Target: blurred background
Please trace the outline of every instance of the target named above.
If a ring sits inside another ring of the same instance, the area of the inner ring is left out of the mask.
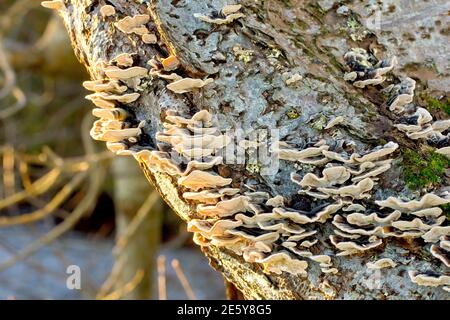
[[[0,299],[225,299],[224,279],[209,267],[207,260],[194,244],[183,223],[162,201],[157,193],[145,179],[135,160],[130,157],[113,157],[103,143],[94,142],[88,134],[93,121],[91,114],[92,105],[83,98],[87,94],[80,83],[89,78],[74,56],[66,32],[59,18],[40,6],[40,0],[0,0]]]

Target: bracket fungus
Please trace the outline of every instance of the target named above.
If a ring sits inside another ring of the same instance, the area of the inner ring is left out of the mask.
[[[353,48],[344,55],[344,60],[351,71],[344,75],[344,79],[347,81],[352,81],[354,86],[361,88],[370,85],[378,85],[385,81],[385,75],[395,67],[397,63],[396,57],[389,59],[378,61],[374,54],[368,52],[362,48]]]
[[[44,7],[50,9],[57,10],[61,10],[65,9],[65,5],[63,0],[54,0],[50,1],[42,1],[41,4]]]
[[[221,25],[230,23],[239,18],[245,17],[244,13],[237,12],[243,7],[239,4],[235,4],[233,5],[227,5],[222,8],[219,12],[215,11],[210,14],[211,15],[206,15],[198,13],[194,14],[194,17],[200,20],[208,23]]]
[[[200,79],[187,78],[183,78],[179,80],[177,80],[167,85],[167,89],[168,89],[176,93],[184,93],[192,91],[192,90],[201,88],[213,82],[214,81],[212,78],[208,78],[204,80]]]
[[[390,97],[387,103],[389,110],[398,113],[403,113],[405,109],[404,106],[412,102],[414,97],[414,92],[416,85],[416,81],[413,79],[408,77],[404,77],[399,84],[388,86],[384,91],[390,94]]]
[[[397,265],[392,259],[388,258],[383,258],[373,262],[369,262],[366,264],[368,269],[376,269],[391,268],[395,268]]]
[[[441,286],[445,286],[450,285],[450,276],[445,275],[425,274],[421,274],[415,271],[408,271],[408,273],[412,282],[417,284],[421,286],[430,286],[434,287]]]
[[[148,31],[147,29],[144,25],[148,23],[150,20],[150,16],[145,14],[139,14],[132,17],[128,16],[118,21],[115,25],[119,30],[127,34],[130,34],[135,33],[139,35],[142,35],[149,32]]]
[[[116,14],[116,12],[115,8],[111,5],[104,5],[100,8],[100,12],[103,17],[107,17],[112,16]]]

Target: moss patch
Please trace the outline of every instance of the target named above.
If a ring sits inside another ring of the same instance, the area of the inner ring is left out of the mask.
[[[450,160],[444,156],[435,152],[431,152],[425,156],[423,156],[416,152],[410,149],[406,149],[403,153],[403,171],[406,184],[411,189],[417,189],[435,186],[443,182],[443,179],[445,171],[450,165]]]
[[[441,110],[450,115],[450,98],[445,98],[441,100],[435,98],[429,97],[428,96],[425,100],[428,106],[429,110],[432,110],[437,111]]]

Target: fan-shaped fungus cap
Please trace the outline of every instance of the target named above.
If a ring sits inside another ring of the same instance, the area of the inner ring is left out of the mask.
[[[121,69],[117,67],[111,66],[112,67],[107,67],[104,71],[106,75],[107,76],[111,79],[120,80],[125,80],[135,78],[142,78],[148,75],[148,70],[145,68],[136,66],[125,69]]]
[[[368,215],[361,213],[352,213],[347,215],[346,218],[347,222],[359,226],[366,226],[371,224],[386,225],[390,225],[393,221],[398,220],[401,216],[401,211],[396,210],[384,217],[378,215],[380,214],[374,212]]]
[[[277,142],[272,144],[271,148],[273,152],[277,153],[279,158],[283,160],[292,161],[298,161],[304,163],[315,164],[317,165],[324,164],[329,161],[322,156],[323,151],[328,150],[329,146],[323,145],[316,147],[311,147],[301,150],[286,148],[288,146],[282,142]]]
[[[339,210],[343,205],[342,200],[340,202],[317,207],[310,212],[296,211],[290,211],[283,208],[274,208],[273,212],[281,216],[281,217],[289,219],[294,222],[300,224],[305,224],[315,222],[323,222],[327,220],[331,215]]]
[[[365,178],[367,179],[362,180],[355,185],[344,186],[339,188],[331,188],[321,187],[317,190],[327,195],[336,195],[342,197],[350,197],[353,199],[358,199],[369,198],[372,196],[366,192],[368,192],[373,189],[374,184],[373,180],[369,178]]]
[[[92,115],[96,116],[97,117],[106,119],[111,120],[124,120],[129,117],[129,113],[125,110],[121,108],[105,109],[98,108],[94,108],[92,111]]]
[[[158,40],[157,39],[156,35],[152,33],[144,33],[142,36],[142,41],[147,44],[156,44]]]
[[[314,174],[308,173],[304,176],[300,182],[298,182],[299,175],[291,174],[291,180],[299,185],[304,188],[308,188],[313,187],[317,188],[320,187],[327,187],[343,183],[349,179],[351,175],[345,167],[341,166],[332,167],[326,168],[322,171],[323,177],[319,178]]]
[[[42,1],[41,4],[44,7],[50,9],[56,10],[60,10],[65,9],[65,5],[63,0],[55,0],[51,1]]]
[[[121,85],[118,81],[114,80],[109,81],[105,82],[104,80],[96,80],[94,81],[84,81],[83,84],[84,88],[85,88],[90,91],[101,92],[119,93],[123,93],[128,90],[127,86]]]
[[[332,235],[329,237],[332,244],[338,249],[342,251],[336,255],[341,256],[348,255],[369,250],[381,245],[383,243],[382,240],[376,237],[370,237],[368,241],[360,244],[352,241],[344,241],[335,235]]]
[[[284,201],[285,201],[283,196],[279,195],[276,196],[267,200],[265,204],[268,206],[275,207],[283,207],[284,205]]]
[[[232,179],[228,178],[224,178],[216,174],[210,173],[205,171],[195,170],[188,175],[178,179],[178,184],[185,187],[189,189],[196,190],[196,191],[205,188],[209,188],[222,187],[231,184]]]
[[[172,55],[169,56],[169,57],[162,59],[161,58],[161,62],[165,71],[172,71],[176,69],[177,69],[180,64],[180,62],[176,56]]]
[[[421,286],[430,286],[435,287],[439,286],[450,285],[450,276],[444,275],[439,275],[419,274],[418,272],[409,270],[408,273],[410,277],[411,281]]]
[[[441,197],[432,193],[428,193],[422,197],[419,201],[415,200],[405,202],[397,198],[393,197],[389,197],[388,199],[380,201],[375,201],[376,204],[381,207],[386,207],[390,208],[404,212],[411,212],[415,211],[445,204],[450,203],[450,197],[446,196],[447,197]]]
[[[117,101],[121,103],[126,104],[131,103],[135,101],[140,97],[140,93],[133,93],[118,95],[113,94],[109,94],[105,92],[99,92],[86,96],[86,98],[92,101],[93,101],[97,98],[108,101]]]
[[[436,245],[432,245],[430,248],[430,250],[431,254],[442,262],[443,262],[445,266],[450,267],[450,252]]]
[[[420,218],[416,218],[411,221],[406,221],[402,220],[394,221],[391,225],[397,229],[404,231],[407,230],[419,230],[426,231],[431,229],[432,227],[441,225],[446,219],[446,217],[445,216],[441,216],[435,220],[435,224],[429,225],[423,222]]]
[[[221,217],[230,216],[236,213],[241,212],[245,212],[248,206],[249,198],[245,196],[239,196],[228,200],[224,200],[219,202],[215,205],[211,206],[203,205],[199,205],[197,208],[197,213],[203,215],[213,217]]]
[[[372,229],[357,229],[352,226],[345,223],[345,219],[341,216],[339,215],[335,215],[337,216],[334,216],[332,224],[339,229],[347,234],[356,234],[368,236],[376,235],[380,235],[383,231],[383,227],[379,226],[377,226]]]
[[[129,34],[133,33],[137,31],[139,33],[139,28],[142,28],[142,26],[150,21],[150,16],[145,14],[140,14],[132,17],[128,16],[120,20],[116,23],[115,24],[118,29],[127,34]]]
[[[388,258],[383,258],[373,262],[369,262],[365,265],[370,269],[374,269],[393,268],[397,266],[397,265],[392,259]]]
[[[187,78],[183,78],[183,79],[175,81],[167,85],[167,89],[168,89],[176,93],[184,93],[192,91],[192,90],[201,88],[213,82],[214,81],[212,78],[208,78],[204,80],[200,79]]]
[[[242,13],[238,13],[236,12],[240,10],[241,6],[241,5],[237,4],[239,5],[227,5],[222,8],[220,12],[222,16],[226,17],[225,18],[217,17],[212,17],[204,15],[197,13],[193,16],[205,22],[214,24],[218,24],[220,25],[229,23],[237,19],[246,16]]]
[[[261,263],[264,267],[264,271],[267,273],[281,274],[283,271],[290,273],[294,275],[305,275],[308,264],[306,261],[300,260],[293,258],[286,252],[279,252],[268,256],[265,258],[256,260],[256,262]]]
[[[131,54],[127,53],[122,53],[115,57],[112,61],[113,62],[117,63],[118,66],[125,67],[131,67],[133,64],[133,59]]]
[[[432,228],[426,233],[421,237],[426,241],[424,242],[437,242],[443,236],[445,236],[450,235],[450,226],[436,226]]]
[[[224,220],[226,219],[218,220],[211,219],[203,220],[193,219],[188,222],[187,230],[191,232],[200,232],[203,236],[208,237],[222,235],[224,234],[225,230],[233,229],[242,225],[242,221],[230,220]]]
[[[115,8],[113,6],[109,5],[104,5],[100,8],[100,12],[103,17],[108,17],[116,14]]]

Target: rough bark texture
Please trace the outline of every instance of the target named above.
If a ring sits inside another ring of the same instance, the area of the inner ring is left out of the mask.
[[[404,174],[403,150],[410,150],[420,155],[426,153],[423,144],[409,139],[393,127],[394,116],[386,109],[385,99],[373,86],[361,91],[343,80],[343,54],[353,47],[377,47],[382,56],[398,55],[401,66],[394,71],[393,79],[407,75],[418,81],[416,98],[426,102],[449,93],[450,72],[448,19],[449,1],[416,1],[413,8],[409,1],[366,1],[345,1],[352,12],[350,16],[336,14],[339,1],[253,0],[240,1],[245,18],[223,26],[211,25],[194,18],[193,13],[208,13],[227,4],[226,0],[194,1],[144,0],[140,1],[110,0],[117,13],[113,18],[103,19],[98,12],[104,1],[82,0],[69,0],[61,13],[78,57],[94,79],[100,77],[94,66],[99,60],[108,61],[123,52],[136,53],[140,65],[146,67],[146,62],[155,56],[162,57],[175,54],[182,63],[180,74],[194,78],[213,77],[215,82],[202,90],[186,94],[175,94],[166,89],[166,81],[157,78],[149,80],[138,101],[126,106],[138,120],[146,120],[145,135],[138,144],[151,148],[156,146],[155,133],[162,130],[161,113],[168,108],[176,110],[183,115],[193,115],[197,110],[207,109],[216,117],[222,129],[237,127],[258,129],[279,128],[281,140],[296,143],[308,141],[316,137],[354,141],[356,150],[366,150],[393,140],[400,145],[393,167],[382,176],[372,195],[376,199],[385,199],[391,195],[411,197],[420,195],[424,190],[407,189]],[[418,286],[410,281],[407,270],[445,272],[445,267],[421,248],[421,241],[399,241],[390,239],[381,248],[365,255],[333,258],[333,263],[341,272],[337,275],[323,274],[317,266],[311,265],[306,278],[293,276],[285,273],[281,275],[265,274],[257,264],[247,263],[231,252],[213,247],[202,249],[215,269],[219,271],[249,299],[447,299],[449,294],[440,288]],[[292,201],[299,188],[290,181],[290,172],[300,170],[289,163],[283,163],[278,174],[272,177],[263,177],[243,166],[233,166],[233,180],[241,179],[273,194],[280,194]],[[147,178],[154,183],[167,203],[186,221],[195,216],[194,207],[183,200],[175,182],[169,175],[162,173],[153,174],[142,165]],[[148,13],[160,41],[155,45],[144,44],[137,35],[126,35],[115,28],[113,23],[122,17]],[[364,266],[369,260],[381,252],[398,263],[399,267],[373,272]],[[348,120],[335,136],[323,130],[325,120],[342,115]],[[333,248],[326,240],[331,231],[330,222],[321,226],[320,250],[333,255]],[[303,80],[294,86],[285,85],[284,72],[303,74]],[[442,176],[438,182],[424,187],[437,192],[448,190],[448,178]],[[381,12],[381,28],[371,22],[373,9]],[[366,282],[375,276],[378,286],[375,290]],[[435,110],[434,115],[438,119],[448,117],[443,111]],[[219,51],[226,60],[216,58]],[[232,50],[238,46],[246,51]]]

